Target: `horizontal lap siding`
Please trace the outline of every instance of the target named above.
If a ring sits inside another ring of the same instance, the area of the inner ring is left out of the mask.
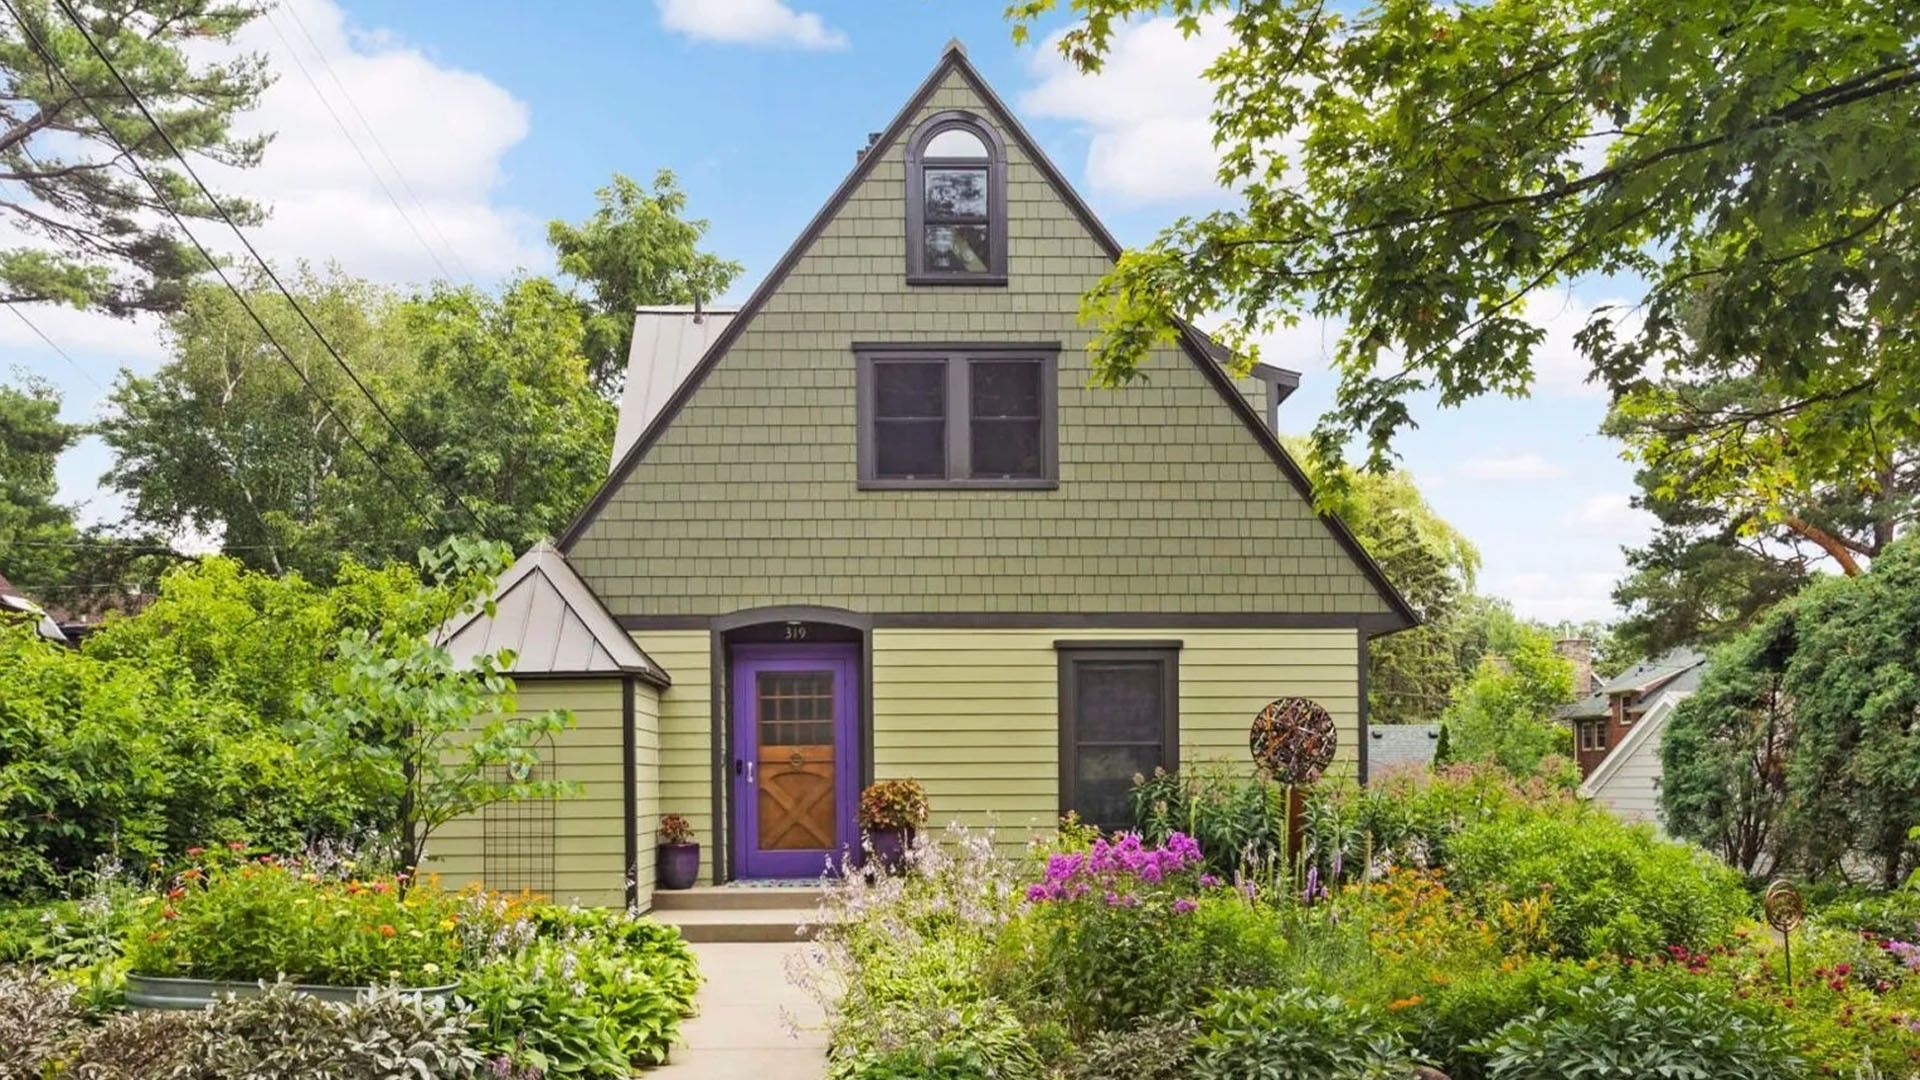
[[[633,638],[672,679],[672,685],[660,694],[658,708],[659,749],[657,810],[641,817],[641,828],[657,827],[659,815],[678,812],[689,820],[701,845],[701,880],[710,876],[715,839],[712,833],[715,821],[712,804],[711,677],[710,635],[706,630],[639,632]]]
[[[526,680],[518,683],[518,707],[524,715],[565,708],[574,712],[575,726],[554,736],[551,759],[557,778],[581,785],[578,794],[555,801],[553,829],[554,859],[553,899],[599,906],[620,906],[625,903],[622,681],[613,677],[588,680]],[[477,815],[450,822],[433,837],[428,863],[450,884],[484,880],[483,823]],[[651,687],[636,686],[636,706],[653,695]]]
[[[1054,641],[1180,640],[1180,739],[1182,760],[1189,762],[1220,760],[1248,768],[1247,731],[1256,712],[1275,697],[1304,695],[1327,707],[1336,720],[1339,743],[1336,773],[1354,776],[1359,725],[1357,637],[1351,630],[879,630],[873,634],[874,772],[880,778],[915,776],[927,786],[937,826],[956,819],[971,827],[998,825],[1005,843],[1021,842],[1030,828],[1050,826],[1058,813],[1058,658]]]

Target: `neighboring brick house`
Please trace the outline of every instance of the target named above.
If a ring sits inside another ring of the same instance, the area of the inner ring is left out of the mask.
[[[1682,647],[1633,666],[1601,684],[1596,690],[1559,710],[1558,718],[1572,725],[1576,760],[1584,777],[1590,776],[1663,694],[1671,690],[1691,691],[1705,658],[1701,653]]]
[[[1070,809],[1104,825],[1122,820],[1133,774],[1215,757],[1246,764],[1248,724],[1274,698],[1303,695],[1327,707],[1337,723],[1339,774],[1366,774],[1365,676],[1369,639],[1413,625],[1414,614],[1340,522],[1316,512],[1307,477],[1279,445],[1273,417],[1298,376],[1269,366],[1236,380],[1215,344],[1188,326],[1154,354],[1142,380],[1120,389],[1091,389],[1080,298],[1113,265],[1120,248],[955,45],[739,310],[648,309],[640,313],[612,472],[553,550],[531,552],[512,578],[511,638],[531,644],[521,670],[544,681],[541,702],[564,704],[576,682],[594,703],[591,734],[557,746],[558,775],[623,754],[624,766],[587,779],[585,797],[556,806],[559,890],[601,899],[620,888],[615,857],[641,876],[659,811],[686,815],[704,840],[703,873],[714,881],[815,875],[832,852],[858,842],[852,796],[873,778],[918,777],[927,787],[937,820],[1002,825],[1008,841]],[[436,855],[453,875],[488,876],[485,830],[468,830],[463,846]],[[614,625],[643,652],[615,663]],[[566,628],[571,645],[548,647],[538,627]],[[478,641],[501,636],[478,624],[460,631]]]

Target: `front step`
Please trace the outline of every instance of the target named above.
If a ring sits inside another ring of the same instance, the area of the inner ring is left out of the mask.
[[[816,907],[823,892],[818,886],[775,886],[757,887],[728,885],[724,886],[702,886],[681,890],[656,889],[651,897],[654,912],[763,910],[772,909],[804,909],[810,912]]]
[[[686,941],[696,943],[788,943],[811,938],[811,931],[803,935],[799,929],[804,925],[811,925],[819,916],[814,907],[705,909],[679,909],[661,910],[656,906],[655,917],[662,923],[676,927]]]

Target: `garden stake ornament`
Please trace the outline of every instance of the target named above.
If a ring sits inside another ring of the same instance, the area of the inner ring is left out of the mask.
[[[1805,917],[1805,902],[1798,890],[1786,879],[1778,879],[1770,884],[1763,895],[1762,910],[1768,924],[1782,935],[1786,985],[1790,988],[1793,984],[1790,933],[1803,922]]]
[[[1283,868],[1294,879],[1291,884],[1298,884],[1300,845],[1296,836],[1295,788],[1316,782],[1331,762],[1337,742],[1333,717],[1323,706],[1307,698],[1288,697],[1273,700],[1256,715],[1250,730],[1249,746],[1254,762],[1266,775],[1284,786]]]

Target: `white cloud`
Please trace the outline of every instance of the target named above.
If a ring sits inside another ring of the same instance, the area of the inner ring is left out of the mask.
[[[234,44],[237,50],[264,53],[277,77],[257,108],[237,119],[239,131],[275,133],[259,167],[245,171],[195,163],[215,189],[243,194],[271,207],[268,222],[249,231],[256,246],[275,263],[337,261],[347,273],[388,282],[413,282],[444,276],[485,280],[546,260],[532,220],[493,201],[494,190],[503,176],[503,157],[529,132],[529,109],[507,90],[483,76],[445,65],[386,33],[349,27],[336,0],[287,0],[245,27]],[[195,232],[227,251],[235,247],[225,229],[196,223]]]
[[[1655,515],[1631,505],[1631,496],[1620,492],[1606,492],[1585,498],[1559,517],[1558,523],[1567,529],[1589,539],[1604,539],[1624,543],[1638,543],[1651,533],[1657,522]]]
[[[843,32],[828,26],[818,13],[795,11],[780,0],[656,0],[663,27],[701,41],[748,45],[790,47],[812,50],[831,50],[845,48],[849,41]]]
[[[1615,576],[1605,572],[1554,572],[1537,571],[1511,574],[1491,582],[1492,592],[1511,600],[1517,611],[1528,617],[1553,622],[1564,620],[1578,621],[1611,619],[1615,614],[1611,597]]]
[[[1471,458],[1459,464],[1458,471],[1465,478],[1478,480],[1535,481],[1558,479],[1567,475],[1564,467],[1536,453],[1520,452],[1511,454],[1484,456]]]
[[[1090,131],[1086,178],[1092,193],[1131,205],[1211,196],[1220,192],[1216,179],[1219,157],[1212,143],[1213,85],[1203,78],[1204,70],[1231,40],[1223,18],[1204,19],[1200,33],[1185,38],[1172,18],[1162,17],[1125,25],[1116,32],[1101,72],[1085,75],[1058,54],[1057,35],[1041,45],[1030,66],[1040,82],[1021,97],[1022,112],[1078,122]]]

